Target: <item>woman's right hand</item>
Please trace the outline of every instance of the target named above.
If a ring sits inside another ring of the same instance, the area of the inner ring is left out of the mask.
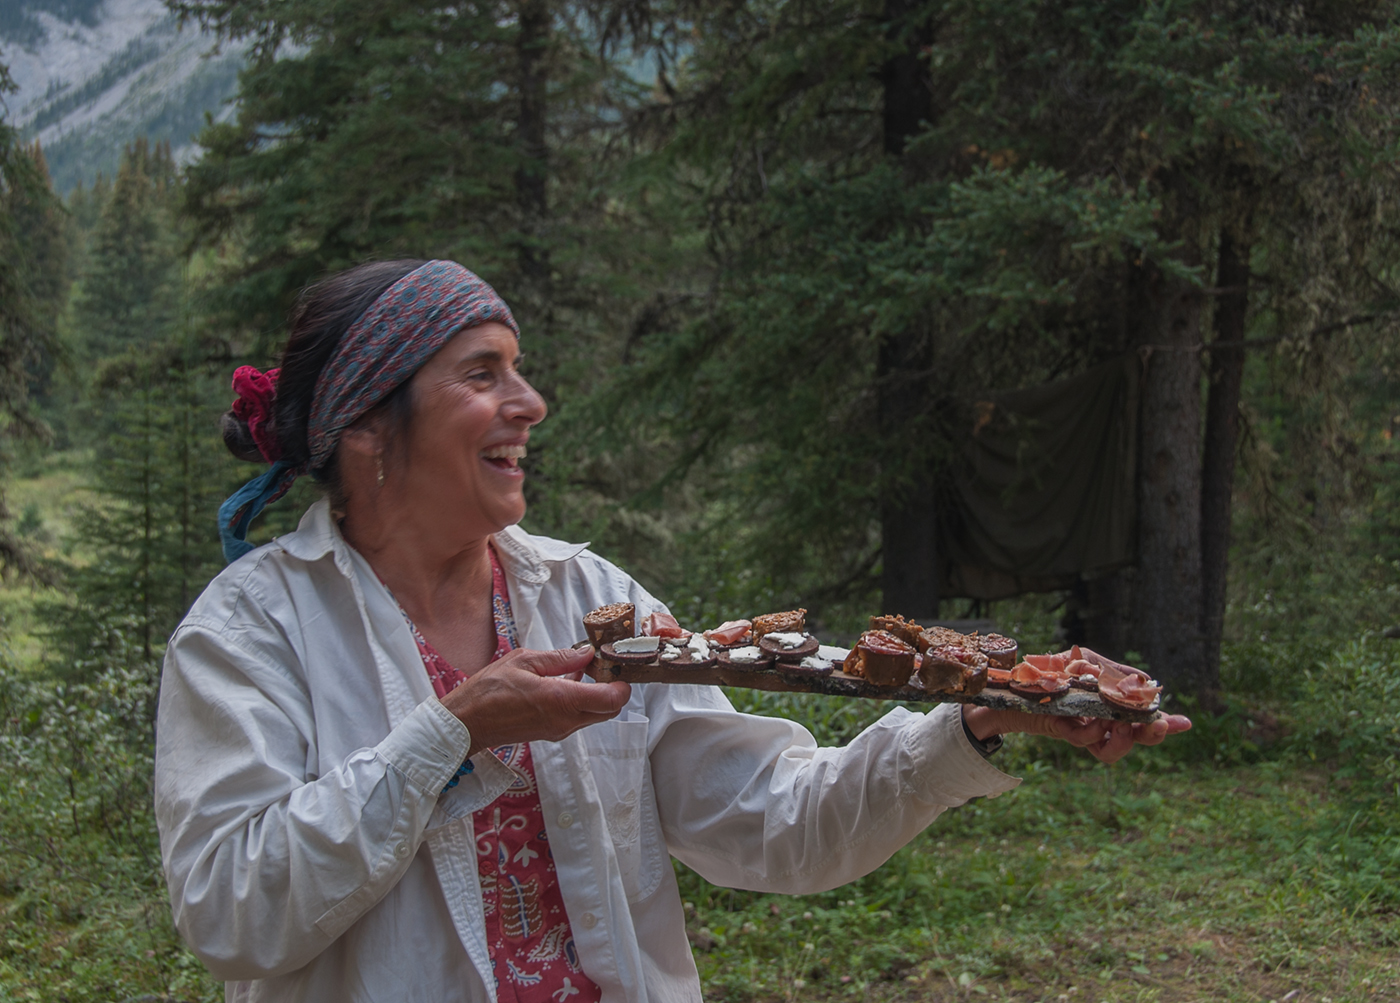
[[[624,682],[582,683],[581,674],[593,656],[592,648],[576,649],[567,648],[547,651],[516,649],[481,669],[442,698],[442,704],[468,728],[470,735],[469,757],[486,748],[527,741],[559,741],[586,725],[616,717],[630,697],[630,685]]]

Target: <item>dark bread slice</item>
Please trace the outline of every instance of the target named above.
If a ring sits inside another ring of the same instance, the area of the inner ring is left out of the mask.
[[[668,646],[663,640],[657,659],[659,665],[680,668],[690,668],[694,669],[707,668],[715,665],[718,659],[715,651],[712,647],[709,655],[704,658],[697,658],[693,650],[683,645],[677,646],[680,653],[678,657],[670,659],[661,656],[666,650]]]
[[[819,646],[818,640],[810,635],[803,635],[803,643],[793,648],[784,648],[778,642],[770,640],[766,637],[761,637],[756,644],[762,651],[774,657],[778,662],[789,663],[800,663],[802,659],[815,654]]]
[[[748,645],[722,649],[718,653],[718,661],[721,666],[740,670],[754,670],[765,669],[771,666],[773,662],[773,656],[759,648],[759,658],[753,662],[735,660],[732,656],[734,652],[747,647],[758,647],[756,646]]]
[[[593,610],[584,616],[583,623],[588,639],[595,647],[600,647],[606,643],[620,639],[633,637],[636,633],[635,624],[635,605],[630,603],[613,603]]]
[[[659,657],[660,645],[653,651],[627,652],[617,652],[614,646],[614,642],[610,641],[602,644],[599,648],[600,657],[607,661],[618,664],[633,665],[649,665],[657,662]]]

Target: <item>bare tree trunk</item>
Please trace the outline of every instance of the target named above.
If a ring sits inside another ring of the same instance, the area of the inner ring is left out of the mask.
[[[1210,690],[1218,689],[1220,652],[1225,607],[1231,522],[1231,503],[1239,430],[1239,406],[1245,358],[1243,343],[1248,300],[1249,246],[1239,246],[1227,230],[1221,235],[1217,284],[1224,290],[1215,308],[1215,338],[1211,348],[1203,457],[1201,507],[1202,614],[1205,666],[1203,685]]]
[[[1116,571],[1084,581],[1086,606],[1082,613],[1084,643],[1099,653],[1118,660],[1124,659],[1129,646],[1126,634],[1127,626],[1125,611],[1129,608],[1127,572]]]
[[[1143,290],[1141,351],[1145,369],[1142,385],[1141,436],[1138,483],[1138,569],[1136,577],[1135,639],[1152,672],[1174,692],[1205,697],[1208,682],[1201,631],[1201,426],[1200,359],[1202,295],[1190,282],[1154,270],[1147,275]]]
[[[889,492],[881,514],[883,572],[881,581],[883,612],[913,617],[936,618],[939,609],[936,525],[931,471],[924,469],[903,490]],[[912,0],[886,0],[885,13],[892,37],[902,48],[883,65],[880,76],[883,92],[883,146],[887,156],[902,157],[908,140],[931,114],[931,95],[926,70],[920,59],[920,49],[931,43],[931,30],[927,23],[911,26],[908,21],[918,5]],[[878,362],[878,414],[886,443],[906,439],[912,426],[931,406],[929,380],[900,379],[900,373],[929,370],[931,342],[927,331],[910,330],[887,339],[881,346]]]

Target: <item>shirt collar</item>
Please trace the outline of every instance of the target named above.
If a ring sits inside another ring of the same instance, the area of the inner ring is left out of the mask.
[[[493,537],[498,555],[509,574],[517,580],[541,584],[552,576],[547,564],[571,560],[588,547],[588,543],[572,544],[527,533],[518,526],[509,526]],[[307,561],[314,561],[348,548],[331,513],[329,501],[323,498],[308,508],[294,533],[277,538],[277,543],[291,556]]]

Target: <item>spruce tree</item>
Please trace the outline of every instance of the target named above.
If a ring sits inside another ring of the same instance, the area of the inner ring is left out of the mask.
[[[41,156],[19,144],[17,134],[0,113],[0,418],[4,418],[4,436],[44,437],[46,429],[30,407],[29,387],[37,365],[52,353],[55,342],[53,323],[62,285],[44,270],[56,261],[36,259],[34,252],[40,249],[53,250],[46,237],[45,221],[52,222],[60,209],[48,183]],[[43,571],[7,526],[10,517],[0,493],[0,568],[42,575]],[[6,66],[0,64],[0,97],[15,89]]]
[[[82,353],[88,359],[99,359],[162,340],[174,320],[179,291],[179,266],[182,249],[175,218],[177,199],[176,170],[167,142],[152,146],[145,138],[136,140],[125,152],[94,231],[77,314],[81,325]]]
[[[695,196],[695,218],[704,220],[713,270],[681,277],[666,294],[706,305],[702,313],[672,312],[637,344],[611,398],[616,453],[645,448],[662,426],[670,483],[700,462],[721,535],[800,595],[850,595],[867,604],[882,587],[886,611],[922,614],[937,608],[929,520],[979,394],[1075,374],[1117,353],[1141,350],[1149,359],[1143,393],[1139,553],[1130,596],[1111,596],[1128,628],[1108,648],[1134,647],[1180,692],[1210,691],[1216,671],[1207,649],[1218,641],[1224,542],[1201,525],[1228,526],[1239,381],[1233,365],[1254,316],[1315,361],[1313,333],[1358,317],[1392,318],[1394,144],[1400,134],[1396,4],[1321,2],[1291,8],[1204,0],[1168,5],[1127,0],[1087,6],[972,1],[890,3],[695,7],[695,41],[668,105],[675,127],[663,154],[676,197]],[[1212,366],[1210,422],[1203,430],[1200,361],[1206,350]]]

